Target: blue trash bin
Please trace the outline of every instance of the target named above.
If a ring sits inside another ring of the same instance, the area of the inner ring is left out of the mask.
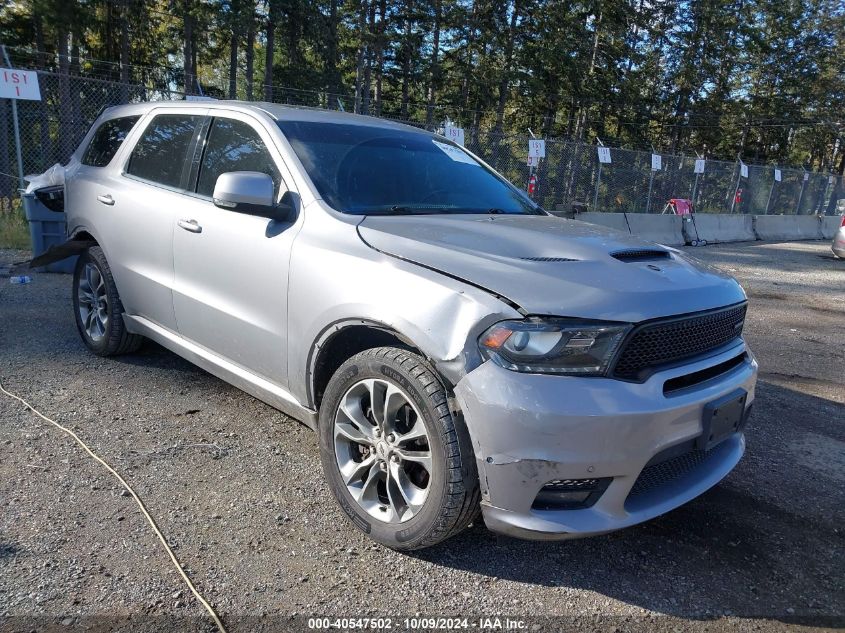
[[[51,211],[33,192],[22,194],[22,198],[25,216],[29,224],[32,247],[33,257],[40,255],[52,246],[64,243],[67,239],[66,217],[64,212]],[[74,256],[34,269],[39,272],[72,273],[78,256]]]

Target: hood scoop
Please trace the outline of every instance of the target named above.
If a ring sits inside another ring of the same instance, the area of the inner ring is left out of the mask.
[[[570,262],[581,261],[573,258],[560,257],[521,257],[518,258],[524,261],[541,262]]]
[[[668,251],[657,249],[630,249],[613,252],[609,254],[616,259],[623,262],[630,262],[651,260],[660,259],[667,259],[671,256]]]

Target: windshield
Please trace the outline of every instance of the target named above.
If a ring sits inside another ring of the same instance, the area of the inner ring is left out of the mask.
[[[298,121],[280,121],[278,125],[287,138],[323,199],[336,209],[344,213],[364,215],[389,214],[439,214],[478,213],[543,214],[540,210],[520,192],[478,162],[457,145],[424,132],[372,126]]]

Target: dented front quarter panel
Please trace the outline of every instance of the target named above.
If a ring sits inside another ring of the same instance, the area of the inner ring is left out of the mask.
[[[291,392],[302,402],[314,406],[310,375],[315,355],[337,329],[358,323],[371,324],[393,330],[417,347],[437,368],[447,381],[455,385],[468,370],[482,363],[476,339],[487,327],[500,320],[522,317],[516,309],[480,288],[418,265],[378,252],[364,243],[356,232],[356,224],[364,218],[356,216],[339,216],[317,199],[305,211],[305,221],[291,252],[289,299],[289,371]]]

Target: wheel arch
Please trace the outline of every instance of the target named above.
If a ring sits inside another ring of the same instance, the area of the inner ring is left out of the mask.
[[[389,325],[369,319],[347,319],[330,324],[325,328],[312,346],[308,357],[306,383],[308,401],[314,409],[319,409],[323,394],[333,374],[348,359],[360,352],[377,347],[390,346],[401,346],[420,355],[427,360],[432,368],[448,389],[452,387],[435,368],[435,363],[408,337]]]

